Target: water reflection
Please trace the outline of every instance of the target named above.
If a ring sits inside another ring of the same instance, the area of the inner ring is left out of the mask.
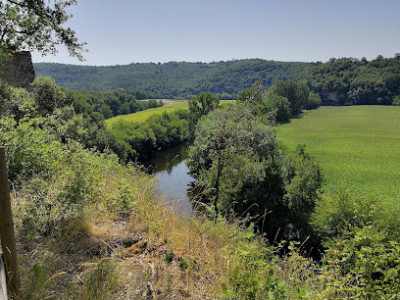
[[[192,214],[192,205],[187,196],[187,192],[188,184],[194,180],[188,173],[188,169],[185,163],[188,155],[188,145],[182,145],[180,146],[174,147],[162,152],[157,153],[155,157],[150,161],[148,167],[151,173],[155,174],[159,182],[160,188],[166,200],[167,204],[169,204],[182,216],[187,216]]]

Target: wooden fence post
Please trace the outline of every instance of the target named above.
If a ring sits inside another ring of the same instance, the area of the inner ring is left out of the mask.
[[[10,197],[7,168],[5,156],[5,149],[0,146],[0,237],[7,273],[9,295],[17,295],[20,287],[20,282],[18,268],[17,254],[13,221]]]

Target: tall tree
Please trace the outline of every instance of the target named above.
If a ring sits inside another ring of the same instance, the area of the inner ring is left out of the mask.
[[[252,114],[247,114],[242,104],[225,109],[220,109],[211,113],[199,123],[196,132],[196,138],[194,144],[190,149],[188,164],[191,173],[197,180],[196,184],[203,192],[218,213],[228,214],[231,210],[236,213],[241,214],[247,211],[254,215],[261,212],[273,202],[281,198],[282,189],[278,162],[279,158],[275,136],[272,128],[259,122]],[[254,197],[256,193],[264,196],[262,197]],[[259,189],[263,186],[262,191]],[[267,187],[262,182],[266,183]]]
[[[273,86],[272,85],[267,93],[269,97],[274,96],[280,96],[284,97],[288,100],[290,109],[292,116],[299,115],[304,107],[306,106],[309,95],[309,89],[306,85],[301,83],[297,83],[293,81],[280,81]]]
[[[196,125],[202,116],[206,115],[213,110],[218,107],[220,99],[214,94],[210,92],[203,92],[192,98],[189,102],[189,110],[190,114],[189,119],[189,123],[190,131],[193,133]]]
[[[10,53],[15,50],[20,49],[34,50],[38,51],[44,55],[49,54],[53,54],[57,52],[57,45],[63,44],[67,47],[69,54],[83,61],[84,43],[80,43],[75,33],[71,28],[62,26],[72,16],[66,12],[66,8],[77,3],[77,0],[68,0],[64,1],[54,0],[2,0],[0,3],[0,51],[3,56]]]

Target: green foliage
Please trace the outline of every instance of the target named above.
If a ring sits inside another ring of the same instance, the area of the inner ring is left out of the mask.
[[[331,239],[324,244],[327,248],[323,261],[324,265],[324,273],[328,275],[337,270],[340,272],[335,280],[328,281],[324,292],[330,292],[332,289],[338,297],[345,298],[352,297],[358,299],[386,299],[395,298],[400,292],[399,284],[400,260],[399,261],[400,247],[398,242],[390,241],[384,231],[378,231],[372,226],[365,226],[361,228],[357,227],[344,230],[336,237]]]
[[[310,91],[310,93],[307,102],[305,106],[305,109],[310,110],[318,108],[321,105],[322,101],[320,95],[316,93]]]
[[[239,234],[234,240],[234,247],[228,250],[231,260],[236,264],[231,273],[229,279],[229,285],[225,284],[222,285],[222,290],[224,294],[224,299],[247,299],[251,300],[260,299],[282,299],[287,298],[285,283],[277,277],[272,266],[277,258],[274,255],[275,248],[266,246],[266,242],[254,235],[252,226],[241,235]]]
[[[313,215],[313,224],[320,233],[325,237],[332,237],[340,233],[340,231],[346,228],[358,227],[362,227],[376,221],[382,211],[377,208],[380,206],[376,198],[370,196],[358,195],[353,192],[348,191],[338,190],[335,194],[327,195],[323,195],[317,204],[315,212]]]
[[[181,270],[184,271],[188,268],[188,264],[186,260],[182,257],[179,258],[179,263],[178,265]]]
[[[399,95],[397,96],[396,96],[393,98],[392,105],[396,106],[400,106],[400,95]]]
[[[11,1],[7,0],[0,3],[0,30],[2,33],[0,40],[0,50],[7,53],[13,50],[24,49],[36,50],[44,54],[53,54],[57,52],[57,45],[63,44],[67,47],[69,54],[83,60],[82,53],[84,44],[79,42],[74,31],[70,28],[64,28],[63,24],[68,21],[71,15],[66,12],[66,8],[77,3],[75,0],[53,1],[54,3],[47,2],[43,0],[34,1],[24,0],[19,0]]]
[[[167,263],[170,264],[171,264],[175,256],[174,252],[172,251],[174,250],[168,250],[165,254],[165,258],[164,258]]]
[[[376,196],[380,201],[387,200],[394,208],[397,204],[398,188],[396,178],[400,177],[400,168],[397,158],[400,154],[400,149],[397,145],[399,128],[400,124],[397,116],[400,112],[399,108],[394,106],[349,106],[345,107],[322,107],[316,110],[305,113],[301,119],[292,119],[290,123],[281,125],[276,127],[278,139],[293,152],[299,144],[305,144],[308,151],[320,165],[324,175],[326,192],[351,187],[356,193]]]
[[[55,255],[51,252],[47,251],[41,251],[36,253],[34,259],[35,259],[35,263],[29,270],[26,275],[26,278],[23,278],[24,284],[21,293],[23,295],[22,299],[39,300],[44,299],[48,299],[52,297],[51,291],[56,287],[63,278],[62,278],[65,273],[61,271],[62,267],[62,262],[60,258]]]
[[[290,111],[292,116],[296,116],[300,114],[307,104],[308,99],[309,95],[309,88],[303,83],[297,83],[293,81],[280,81],[275,84],[271,86],[267,93],[268,97],[279,96],[284,97],[288,100]]]
[[[247,88],[240,91],[238,95],[236,100],[239,102],[259,103],[262,101],[262,95],[261,90],[256,88],[254,83],[253,88]]]
[[[6,110],[7,110],[7,102],[10,100],[11,96],[11,91],[9,85],[1,81],[0,82],[0,116],[4,115]]]
[[[321,181],[320,169],[301,148],[297,154],[288,157],[285,163],[278,148],[272,128],[264,124],[250,113],[246,114],[242,104],[230,107],[228,111],[221,109],[211,113],[200,122],[196,130],[194,145],[190,148],[188,164],[191,175],[196,178],[195,186],[203,192],[203,200],[213,205],[216,215],[220,212],[225,216],[236,215],[243,216],[247,214],[254,219],[259,217],[261,229],[268,233],[271,239],[280,231],[285,238],[294,237],[290,231],[301,232],[308,232],[308,218],[314,207]],[[268,212],[268,220],[265,219]]]
[[[152,92],[158,98],[180,98],[187,99],[199,93],[209,91],[219,95],[221,99],[227,99],[226,95],[237,95],[241,90],[249,88],[256,80],[260,80],[261,84],[267,88],[280,81],[306,82],[312,91],[320,94],[325,104],[331,105],[356,104],[391,104],[393,97],[400,95],[400,60],[393,58],[383,58],[370,61],[350,58],[332,59],[326,63],[314,63],[310,64],[277,62],[254,59],[209,63],[183,63],[172,62],[158,65],[153,63],[145,64],[132,64],[128,66],[116,66],[112,68],[105,67],[75,66],[56,64],[35,64],[36,73],[40,75],[51,76],[63,87],[78,90],[84,89],[102,91],[115,89],[121,87],[128,89],[138,89],[148,92]],[[308,107],[305,103],[310,102],[314,108],[319,99],[314,98],[304,102],[302,106]],[[299,108],[292,105],[291,110],[294,115],[298,112]]]
[[[139,101],[138,100],[154,98],[154,94],[146,93],[139,91],[132,91],[121,89],[115,90],[106,92],[70,91],[68,93],[69,100],[74,107],[77,113],[91,113],[95,111],[101,113],[105,119],[120,115],[125,115],[152,108],[163,106],[162,101],[155,100]]]
[[[275,97],[268,98],[263,100],[262,105],[263,103],[263,108],[262,106],[261,110],[264,114],[269,113],[273,113],[275,121],[279,123],[285,123],[289,121],[290,117],[290,111],[289,104],[286,98],[281,96],[273,96]]]
[[[48,77],[38,77],[32,85],[34,90],[33,93],[33,98],[37,107],[38,113],[42,116],[46,116],[52,114],[56,108],[64,106],[65,99],[66,95],[65,94],[60,87],[58,87],[52,79]]]
[[[315,205],[319,198],[319,192],[321,188],[322,178],[321,171],[319,167],[305,151],[305,146],[303,145],[298,147],[295,153],[287,156],[284,165],[285,190],[284,201],[290,210],[292,215],[291,220],[297,232],[293,232],[298,240],[304,240],[310,233],[308,226],[310,216],[314,209]]]
[[[106,125],[110,126],[115,122],[121,120],[138,123],[142,123],[148,119],[150,117],[157,114],[163,114],[164,112],[169,113],[171,113],[177,110],[188,110],[188,102],[186,101],[182,101],[182,103],[179,103],[171,105],[167,105],[160,107],[147,109],[144,111],[142,111],[127,115],[122,115],[106,120]]]
[[[123,120],[119,120],[111,124],[110,129],[116,138],[115,144],[121,149],[116,153],[124,160],[132,160],[136,158],[145,159],[151,157],[157,150],[166,148],[180,144],[189,138],[189,131],[188,126],[189,112],[184,110],[178,110],[171,113],[166,113],[151,116],[142,123],[127,122]]]
[[[240,90],[250,87],[258,78],[264,86],[268,87],[280,80],[292,80],[297,81],[305,78],[308,71],[314,64],[277,62],[258,59],[250,59],[221,62],[205,63],[171,62],[161,64],[151,63],[137,63],[124,66],[103,67],[85,66],[79,66],[43,63],[34,64],[36,75],[51,76],[62,87],[75,90],[105,91],[116,89],[121,87],[128,90],[138,89],[147,93],[153,93],[155,98],[164,99],[189,99],[194,95],[204,92],[210,91],[218,95],[220,99],[234,99]]]
[[[372,61],[360,60],[353,58],[332,59],[328,62],[324,64],[320,64],[311,70],[308,79],[311,89],[322,95],[326,104],[345,105],[343,104],[370,105],[387,105],[391,104],[393,97],[400,94],[400,60],[393,58],[386,58],[380,57]],[[328,95],[332,96],[337,100],[328,102]]]
[[[201,117],[206,115],[219,106],[219,98],[211,92],[203,92],[194,97],[188,102],[189,108],[189,127],[191,132],[194,133],[195,127],[198,122],[201,118]]]

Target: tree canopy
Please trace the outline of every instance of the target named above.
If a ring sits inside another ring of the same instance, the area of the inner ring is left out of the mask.
[[[8,54],[15,50],[23,49],[32,50],[36,50],[44,55],[49,54],[53,54],[57,52],[57,46],[62,44],[66,46],[71,56],[74,56],[83,61],[82,53],[85,51],[84,47],[85,43],[81,43],[72,29],[62,25],[73,16],[66,12],[66,8],[77,3],[75,0],[69,0],[65,1],[53,0],[46,1],[42,0],[5,0],[0,2],[0,53],[4,54]]]

